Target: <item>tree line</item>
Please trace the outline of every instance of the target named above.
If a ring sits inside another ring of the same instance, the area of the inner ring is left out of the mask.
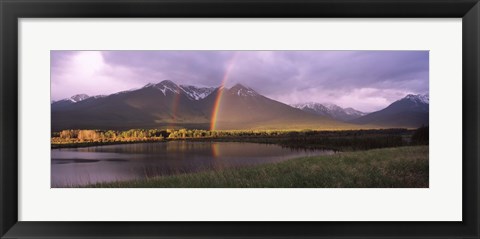
[[[78,142],[104,142],[127,141],[157,140],[170,139],[204,138],[233,137],[239,137],[248,136],[252,137],[284,135],[292,132],[288,131],[278,131],[268,130],[264,131],[244,130],[220,131],[180,129],[132,129],[123,131],[115,130],[82,130],[77,129],[73,130],[64,130],[52,133],[52,142],[58,143],[65,142],[71,143]]]
[[[284,130],[216,130],[186,129],[132,129],[123,131],[117,130],[95,130],[76,129],[72,130],[64,130],[52,133],[52,143],[67,143],[90,142],[117,142],[146,141],[157,141],[167,139],[211,138],[260,138],[264,137],[279,138],[285,138],[298,141],[300,139],[326,137],[344,137],[371,136],[376,137],[379,135],[398,135],[407,133],[407,129],[392,129],[370,130],[325,131],[309,130],[290,131]]]

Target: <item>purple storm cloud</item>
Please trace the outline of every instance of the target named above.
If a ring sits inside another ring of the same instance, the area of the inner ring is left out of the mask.
[[[168,79],[180,84],[217,87],[221,84],[229,64],[233,61],[233,65],[226,81],[227,88],[239,82],[252,88],[261,94],[284,103],[291,104],[308,102],[333,103],[343,107],[351,107],[367,112],[378,110],[408,94],[426,94],[429,89],[429,51],[423,51],[63,51],[62,51],[51,51],[51,80],[52,100],[57,100],[81,93],[92,95],[104,95],[134,88],[139,88],[149,83],[155,83]]]

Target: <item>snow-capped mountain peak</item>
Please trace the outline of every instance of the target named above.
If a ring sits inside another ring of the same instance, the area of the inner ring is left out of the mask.
[[[339,106],[331,103],[322,103],[322,105],[323,105],[328,109],[334,111],[344,111],[342,110],[344,109]]]
[[[367,113],[356,110],[350,107],[349,108],[345,108],[344,110],[346,114],[347,113],[349,115],[358,115],[362,116],[367,114]]]
[[[343,108],[337,105],[331,103],[327,103],[305,102],[307,103],[294,104],[293,107],[300,109],[307,112],[319,115],[326,116],[330,117],[334,119],[345,121],[357,118],[367,114],[356,110],[352,108]]]
[[[180,89],[178,85],[177,85],[173,82],[169,80],[165,80],[161,82],[153,85],[147,86],[150,87],[150,86],[154,87],[159,90],[165,95],[168,93],[166,92],[170,92],[178,94],[180,93]]]
[[[103,97],[106,97],[103,95],[90,96],[86,94],[77,94],[70,97],[71,98],[67,98],[60,100],[57,101],[53,100],[51,101],[52,105],[54,103],[77,103],[83,101],[87,99],[93,98],[95,99]]]
[[[78,94],[76,95],[75,95],[69,98],[69,100],[73,102],[74,103],[82,101],[91,97],[85,94]]]
[[[199,87],[188,85],[180,85],[180,87],[182,90],[190,99],[199,100],[203,99],[212,93],[215,89],[214,87]]]
[[[314,109],[317,108],[326,108],[325,106],[319,103],[313,102],[307,102],[303,103],[293,104],[291,106],[295,108],[303,109],[306,108]]]
[[[416,103],[430,104],[429,103],[429,94],[423,94],[425,95],[418,94],[416,95],[412,94],[408,94],[404,99],[410,100]]]
[[[211,93],[213,92],[215,88],[211,87],[200,87],[188,85],[178,85],[173,82],[169,80],[165,80],[156,84],[150,83],[149,83],[142,88],[144,88],[153,87],[159,90],[165,95],[169,92],[176,93],[174,94],[179,94],[184,93],[189,99],[196,100],[200,100],[206,97]]]
[[[253,90],[249,87],[244,86],[240,84],[236,84],[231,88],[230,89],[231,94],[235,94],[239,96],[256,96],[259,94]]]

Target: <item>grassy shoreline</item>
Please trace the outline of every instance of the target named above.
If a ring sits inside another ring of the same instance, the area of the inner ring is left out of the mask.
[[[115,188],[429,188],[429,173],[428,146],[407,146],[403,147],[388,148],[349,152],[344,152],[333,155],[309,157],[293,159],[282,162],[242,168],[234,168],[179,175],[158,177],[148,179],[87,185],[86,187]]]

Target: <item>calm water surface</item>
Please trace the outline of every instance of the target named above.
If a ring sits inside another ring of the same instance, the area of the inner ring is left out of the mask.
[[[203,142],[172,141],[165,142],[126,144],[88,147],[84,148],[52,149],[51,172],[51,187],[65,187],[88,184],[98,182],[107,182],[123,180],[140,179],[154,176],[196,172],[200,171],[261,164],[281,161],[297,157],[330,154],[334,152],[329,150],[304,150],[284,148],[278,145],[234,142]]]

